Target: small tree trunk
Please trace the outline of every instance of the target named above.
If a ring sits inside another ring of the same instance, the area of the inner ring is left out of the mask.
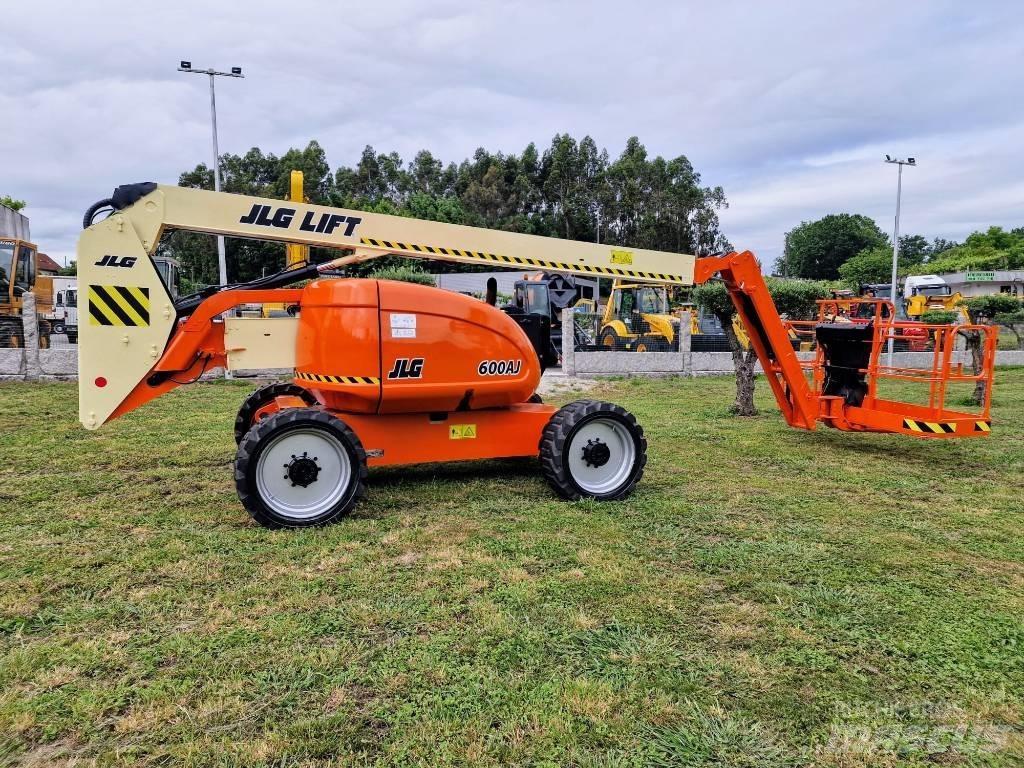
[[[1024,337],[1019,330],[1024,327],[1024,326],[1016,324],[1012,324],[1005,326],[1014,334],[1016,341],[1017,349],[1024,351]]]
[[[965,339],[967,348],[971,355],[972,370],[974,375],[979,375],[982,370],[983,361],[982,336],[980,332],[974,331],[960,332]],[[978,379],[972,397],[977,405],[983,405],[986,391],[986,382]]]
[[[718,317],[723,326],[730,348],[734,366],[736,382],[736,398],[730,410],[738,416],[757,416],[757,411],[754,402],[756,353],[752,347],[747,350],[743,350],[735,333],[732,324],[732,317]]]

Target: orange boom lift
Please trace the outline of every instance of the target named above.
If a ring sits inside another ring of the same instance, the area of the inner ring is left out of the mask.
[[[92,430],[221,365],[229,369],[286,368],[294,370],[293,381],[262,387],[248,397],[237,413],[235,479],[240,500],[255,520],[271,528],[326,524],[349,512],[366,490],[367,467],[505,457],[538,457],[547,482],[564,498],[623,499],[644,474],[647,443],[637,419],[619,405],[584,399],[556,409],[535,396],[549,348],[549,319],[429,287],[381,280],[337,279],[335,269],[384,255],[689,285],[719,277],[725,282],[787,424],[814,431],[819,422],[840,430],[886,432],[941,438],[987,436],[995,338],[989,327],[958,327],[984,334],[984,366],[976,377],[952,362],[954,330],[936,327],[933,363],[926,371],[882,366],[879,355],[888,337],[904,331],[885,302],[875,302],[875,316],[869,323],[818,323],[816,360],[800,361],[773,303],[756,260],[750,252],[703,258],[638,249],[633,250],[340,209],[144,183],[122,186],[87,212],[77,260],[88,322],[80,327],[80,421]],[[343,250],[345,254],[323,264],[290,265],[285,271],[241,285],[220,286],[174,302],[150,260],[163,234],[171,228]],[[946,409],[947,383],[986,381],[986,402],[977,414]],[[927,406],[879,398],[876,384],[886,378],[918,382],[928,387]],[[289,317],[223,319],[234,306],[256,303],[294,307]],[[92,223],[103,208],[113,213]]]

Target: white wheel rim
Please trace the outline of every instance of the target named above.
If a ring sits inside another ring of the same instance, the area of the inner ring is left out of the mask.
[[[569,473],[578,487],[586,493],[597,495],[612,493],[623,485],[632,473],[636,459],[636,447],[631,433],[620,421],[599,417],[582,424],[572,436],[566,448]],[[587,462],[583,449],[598,443],[606,445],[609,452],[608,460],[599,467]]]
[[[301,428],[287,431],[271,439],[260,453],[256,469],[256,485],[259,496],[268,509],[283,517],[298,520],[314,518],[332,509],[343,497],[352,480],[352,462],[343,444],[337,437],[323,429]],[[307,459],[314,459],[319,471],[315,480],[305,487],[294,483],[288,476],[288,467],[296,457],[302,457],[305,452]]]

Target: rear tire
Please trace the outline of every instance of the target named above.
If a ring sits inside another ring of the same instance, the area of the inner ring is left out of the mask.
[[[239,445],[235,466],[235,484],[240,501],[255,521],[268,529],[321,526],[334,522],[349,512],[366,493],[367,464],[365,451],[358,437],[345,423],[323,410],[294,408],[282,411],[259,422],[247,433]]]
[[[618,500],[628,496],[642,477],[646,461],[647,442],[642,429],[633,415],[620,406],[600,401],[582,400],[568,404],[554,414],[543,431],[540,444],[540,458],[543,474],[553,489],[563,498],[573,500],[588,498],[600,500]]]
[[[301,398],[306,405],[313,406],[317,404],[317,400],[310,392],[295,384],[286,382],[280,382],[262,386],[251,393],[242,404],[236,417],[234,428],[234,434],[236,445],[240,443],[252,426],[255,413],[279,396],[292,396]]]
[[[656,335],[648,335],[642,337],[640,341],[636,346],[636,352],[664,352],[671,351],[670,344],[666,341],[664,337]]]

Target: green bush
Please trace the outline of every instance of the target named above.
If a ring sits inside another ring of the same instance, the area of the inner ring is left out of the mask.
[[[420,269],[407,266],[394,266],[382,268],[368,275],[368,278],[407,282],[435,287],[436,283],[432,275]]]
[[[804,280],[768,278],[766,282],[778,312],[794,320],[811,319],[817,316],[816,302],[829,296],[828,286],[823,282]],[[724,323],[731,320],[735,309],[723,282],[719,281],[712,281],[693,288],[692,299],[698,306],[720,318]]]
[[[1012,296],[1004,294],[997,294],[993,295],[968,298],[965,302],[971,316],[976,322],[995,320],[998,316],[1020,314],[1024,308],[1020,300]]]
[[[956,325],[960,320],[960,316],[957,312],[946,310],[931,310],[923,313],[920,319],[922,323],[933,325]]]

